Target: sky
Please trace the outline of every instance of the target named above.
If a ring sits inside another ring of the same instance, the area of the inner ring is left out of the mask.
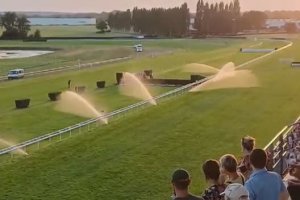
[[[135,6],[148,8],[157,7],[171,7],[178,6],[185,2],[187,2],[191,12],[194,12],[196,8],[196,4],[198,0],[0,0],[0,11],[46,11],[69,12],[97,12],[117,10],[124,10],[128,8],[131,9]],[[242,11],[251,10],[300,10],[300,0],[240,0]],[[210,2],[218,2],[218,0],[204,0]],[[228,2],[230,0],[223,0],[224,2]]]

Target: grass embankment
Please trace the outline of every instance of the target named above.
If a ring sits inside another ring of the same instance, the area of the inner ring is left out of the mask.
[[[37,151],[26,157],[3,162],[0,169],[2,187],[0,189],[3,199],[169,199],[171,194],[170,179],[172,171],[178,167],[186,168],[191,172],[193,179],[191,191],[197,194],[203,191],[205,184],[200,168],[204,160],[210,158],[218,158],[225,153],[239,154],[239,143],[240,137],[249,134],[257,138],[258,146],[263,147],[274,135],[282,127],[293,120],[299,113],[300,87],[297,82],[300,71],[291,68],[287,65],[279,62],[279,58],[289,58],[300,59],[298,53],[300,44],[298,41],[292,48],[252,65],[251,68],[258,77],[262,86],[258,88],[218,90],[196,93],[191,93],[163,102],[157,106],[148,108],[140,112],[134,112],[121,119],[83,135],[79,135]],[[154,71],[159,70],[161,65],[165,67],[166,59],[179,65],[197,61],[196,57],[191,51],[156,59],[153,62],[157,62],[157,66],[152,65]],[[227,50],[223,52],[213,51],[198,61],[205,60],[209,55],[213,59],[204,63],[215,65],[229,61],[243,62],[241,56],[228,55],[215,60],[217,53],[226,54]],[[39,79],[24,81],[23,85],[33,85],[31,81],[38,81]],[[152,63],[150,58],[141,63],[147,64]],[[127,63],[121,63],[119,67],[123,70]]]

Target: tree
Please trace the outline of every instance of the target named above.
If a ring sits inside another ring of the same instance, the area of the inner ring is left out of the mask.
[[[226,4],[222,1],[214,3],[209,4],[208,2],[204,2],[203,0],[199,0],[197,4],[197,9],[194,28],[198,29],[198,34],[203,35],[235,34],[237,31],[237,24],[239,20],[240,16],[240,7],[239,0],[234,0],[228,4]]]
[[[41,34],[39,29],[37,29],[34,33],[33,37],[36,39],[40,39],[41,38]]]
[[[197,4],[197,9],[195,21],[194,28],[197,29],[198,29],[199,34],[202,34],[203,32],[203,28],[204,28],[203,24],[204,8],[204,2],[203,0],[199,0]]]
[[[264,12],[258,11],[249,11],[244,13],[241,18],[241,25],[244,30],[246,29],[251,30],[258,30],[263,28],[265,24],[266,18],[267,20],[267,16]]]
[[[180,10],[181,16],[181,21],[180,26],[181,24],[181,31],[180,29],[181,35],[187,34],[186,33],[189,28],[190,22],[190,14],[187,3],[183,3],[185,4],[182,4],[180,9],[182,10]]]
[[[113,12],[109,13],[108,20],[108,22],[113,29],[128,31],[130,31],[131,27],[132,23],[133,25],[133,20],[131,16],[131,12],[128,8],[124,13],[123,11]],[[134,11],[132,12],[135,12],[135,8]]]
[[[101,33],[103,33],[107,31],[108,27],[108,25],[106,21],[102,20],[98,21],[97,20],[96,27],[99,31],[100,30]]]
[[[3,33],[1,37],[3,38],[10,39],[22,39],[26,38],[29,31],[30,31],[30,27],[29,20],[24,16],[17,16],[17,14],[13,12],[7,12],[1,17],[0,24],[2,28],[3,26],[5,30]]]
[[[184,36],[187,32],[189,27],[190,19],[190,15],[188,7],[186,3],[183,3],[180,7],[176,7],[167,9],[161,8],[153,8],[149,10],[145,9],[139,9],[135,7],[132,12],[131,24],[134,31],[139,33],[153,35],[161,35],[175,37],[180,37]]]
[[[4,14],[1,18],[1,26],[5,28],[6,30],[6,31],[10,32],[14,30],[15,29],[15,25],[17,17],[16,13],[12,12],[8,12]]]
[[[27,34],[30,30],[30,23],[29,25],[30,21],[24,16],[19,16],[21,17],[17,17],[16,22],[16,24],[20,37],[25,38],[27,37]]]

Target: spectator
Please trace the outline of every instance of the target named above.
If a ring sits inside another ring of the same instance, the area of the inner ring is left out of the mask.
[[[72,88],[71,87],[71,80],[68,80],[68,89]]]
[[[294,149],[290,149],[289,152],[287,152],[286,156],[287,164],[290,165],[295,162],[297,157],[296,154],[295,150]]]
[[[249,193],[246,188],[242,185],[238,183],[233,183],[229,185],[228,185],[225,190],[222,194],[223,195],[224,195],[225,200],[249,200]]]
[[[294,134],[290,134],[290,136],[289,134],[287,138],[288,140],[288,148],[290,149],[294,148]]]
[[[174,194],[172,196],[174,200],[204,200],[200,197],[198,197],[190,193],[189,194],[188,188],[190,184],[191,181],[189,173],[186,170],[182,169],[178,169],[173,173],[172,178],[172,182]]]
[[[204,200],[222,200],[225,198],[221,195],[220,194],[225,191],[226,186],[224,183],[219,181],[220,179],[220,167],[218,161],[214,160],[207,160],[203,165],[202,167],[206,180],[210,186],[205,190],[203,195],[202,196]]]
[[[226,184],[237,183],[244,185],[245,183],[245,179],[243,175],[239,172],[237,172],[237,162],[236,158],[232,155],[230,154],[226,154],[220,158],[220,170],[222,174],[226,175],[226,180],[225,182]]]
[[[300,198],[300,161],[298,160],[292,163],[291,164],[289,168],[289,175],[293,178],[288,179],[287,181],[288,185],[287,188],[291,198],[291,200],[299,200]]]
[[[262,149],[254,149],[250,155],[250,163],[254,170],[250,177],[250,179],[246,182],[245,186],[249,192],[250,200],[287,200],[289,196],[287,192],[286,188],[279,174],[274,172],[270,172],[266,170],[267,156],[266,152]]]
[[[255,147],[255,138],[248,136],[242,138],[241,143],[242,147],[243,155],[241,162],[239,166],[239,171],[242,173],[246,180],[249,178],[251,173],[252,173],[252,169],[250,163],[250,155],[252,151]]]

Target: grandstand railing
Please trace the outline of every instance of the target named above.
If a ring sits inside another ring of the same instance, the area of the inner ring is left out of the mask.
[[[282,175],[283,176],[286,172],[288,168],[288,163],[287,156],[289,148],[288,143],[288,136],[293,133],[294,128],[293,125],[289,125],[291,126],[286,126],[268,143],[264,149],[265,149],[271,162],[270,162],[272,166],[270,166],[271,169],[276,172]],[[300,117],[298,117],[295,121],[294,123],[300,122]]]
[[[85,128],[89,131],[92,127],[92,125],[99,126],[101,123],[101,121],[108,120],[115,118],[135,109],[142,108],[148,106],[153,99],[157,102],[161,101],[166,98],[179,95],[204,82],[210,79],[211,77],[206,78],[186,85],[175,89],[148,100],[142,101],[137,103],[117,110],[110,113],[105,114],[96,118],[88,120],[50,133],[45,135],[40,136],[32,139],[0,150],[0,155],[11,153],[20,149],[24,150],[28,147],[35,144],[39,147],[41,142],[48,140],[50,140],[55,137],[59,137],[60,141],[62,139],[62,135],[67,134],[71,136],[74,131],[78,131],[79,133],[83,131],[82,129]]]

